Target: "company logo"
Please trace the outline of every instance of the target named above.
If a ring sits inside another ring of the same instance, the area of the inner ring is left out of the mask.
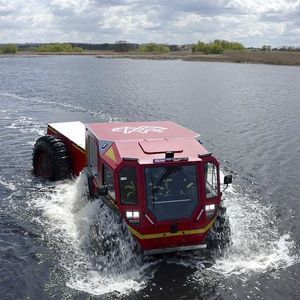
[[[108,145],[108,143],[104,143],[101,147],[103,149],[105,149]]]
[[[148,134],[146,133],[151,132],[161,133],[168,129],[167,128],[156,126],[144,126],[136,127],[124,126],[126,127],[122,127],[114,128],[111,130],[114,132],[121,132],[125,134],[130,134],[136,132],[144,134]]]

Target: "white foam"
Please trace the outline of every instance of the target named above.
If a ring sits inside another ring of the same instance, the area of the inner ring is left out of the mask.
[[[26,100],[28,99],[17,95],[13,93],[6,92],[0,91],[0,96],[4,97],[8,97],[20,100]]]
[[[15,191],[16,190],[16,186],[11,182],[7,182],[7,181],[0,177],[0,185],[1,185],[8,189],[12,191]]]
[[[86,194],[86,177],[82,175],[74,182],[62,183],[55,186],[55,190],[49,189],[44,195],[31,200],[35,207],[41,210],[42,216],[38,220],[44,227],[47,233],[57,246],[59,244],[61,255],[61,264],[68,273],[68,277],[67,286],[79,290],[96,295],[100,295],[112,292],[117,292],[123,294],[133,290],[137,291],[142,288],[147,280],[146,274],[146,270],[149,264],[142,264],[140,255],[132,253],[134,245],[131,235],[127,233],[120,233],[122,225],[118,224],[116,215],[98,199],[93,202],[87,201]],[[107,242],[107,237],[111,234],[118,233],[111,242],[114,247],[107,253],[102,253],[101,245],[102,241]],[[99,231],[97,235],[93,235],[92,229],[96,226]]]
[[[39,122],[33,118],[24,116],[21,116],[10,123],[9,125],[5,126],[5,128],[14,129],[18,130],[23,133],[34,133],[39,135],[43,135],[45,131],[45,126],[43,123]]]
[[[237,275],[244,276],[253,273],[263,273],[272,270],[276,270],[287,267],[299,261],[299,257],[295,253],[295,244],[288,232],[280,236],[273,208],[264,202],[263,199],[256,198],[246,193],[242,195],[237,192],[233,186],[224,193],[226,199],[224,202],[230,222],[232,244],[228,248],[223,256],[217,258],[215,263],[211,269],[226,276]]]

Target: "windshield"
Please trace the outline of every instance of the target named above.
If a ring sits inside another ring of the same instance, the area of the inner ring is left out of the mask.
[[[145,168],[147,200],[147,208],[156,216],[158,220],[162,220],[187,218],[191,216],[198,203],[198,193],[196,169],[196,165],[191,165],[187,166],[172,166]]]

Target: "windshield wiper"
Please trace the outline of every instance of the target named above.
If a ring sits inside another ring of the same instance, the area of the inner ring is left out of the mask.
[[[180,166],[171,166],[173,167],[168,167],[166,171],[164,173],[159,180],[157,184],[157,186],[161,186],[170,176],[171,175],[179,171],[182,167]]]

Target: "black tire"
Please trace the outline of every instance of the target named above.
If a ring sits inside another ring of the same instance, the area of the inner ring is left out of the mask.
[[[51,181],[62,180],[70,177],[71,173],[71,160],[69,151],[64,142],[61,140],[52,136],[47,135],[39,138],[36,142],[33,149],[33,171],[35,175]]]
[[[208,234],[206,238],[207,248],[211,250],[217,250],[221,251],[227,247],[231,244],[231,233],[230,229],[229,218],[227,214],[226,213],[226,208],[222,206],[221,206],[218,213],[216,220],[213,226]]]

